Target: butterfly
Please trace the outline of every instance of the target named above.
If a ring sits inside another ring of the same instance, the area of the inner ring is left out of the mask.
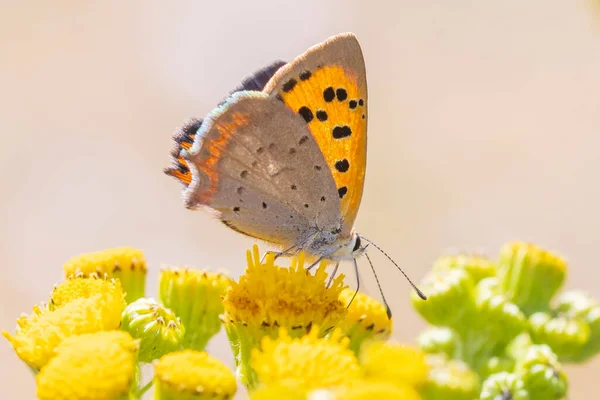
[[[173,162],[164,171],[184,183],[183,196],[186,207],[193,209],[206,207],[215,212],[222,223],[237,232],[277,245],[282,249],[276,256],[293,255],[301,250],[317,260],[308,269],[324,260],[336,261],[334,276],[340,261],[352,260],[357,269],[356,259],[365,252],[367,246],[374,243],[354,231],[354,224],[362,198],[367,160],[367,84],[364,58],[357,38],[352,33],[343,33],[332,37],[308,50],[290,63],[278,61],[250,76],[204,119],[190,119],[174,133],[175,146],[171,153]]]

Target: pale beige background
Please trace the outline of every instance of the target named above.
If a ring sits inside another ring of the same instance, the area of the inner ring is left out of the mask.
[[[0,129],[1,245],[0,327],[13,329],[15,317],[46,297],[53,283],[61,278],[61,264],[72,255],[124,244],[145,249],[152,270],[148,288],[154,290],[158,265],[165,262],[229,268],[236,277],[244,267],[244,250],[253,243],[205,215],[183,209],[177,183],[160,172],[168,159],[171,132],[186,116],[203,116],[247,74],[279,57],[289,60],[332,34],[351,30],[360,38],[367,64],[370,103],[368,175],[357,228],[389,251],[415,280],[420,279],[438,254],[450,247],[488,250],[493,256],[502,242],[513,239],[531,240],[562,252],[572,264],[567,288],[580,287],[600,297],[600,189],[600,20],[585,0],[485,1],[305,1],[284,5],[277,1],[254,0],[236,3],[230,1],[30,2],[3,2],[0,17]],[[379,255],[372,254],[395,313],[396,338],[410,342],[423,326],[408,303],[409,288],[399,273]],[[0,347],[0,398],[33,399],[33,379],[5,342]],[[573,400],[596,398],[600,359],[583,367],[570,369]],[[231,363],[225,339],[220,335],[209,347],[214,354]],[[364,268],[365,286],[376,296],[373,278]]]

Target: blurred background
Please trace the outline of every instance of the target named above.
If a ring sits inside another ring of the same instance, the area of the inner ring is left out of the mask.
[[[62,263],[75,254],[124,245],[144,249],[151,269],[148,290],[153,295],[159,266],[164,263],[228,269],[237,278],[245,266],[244,251],[254,242],[232,231],[202,212],[190,212],[182,206],[179,183],[163,174],[174,128],[189,116],[203,116],[248,74],[276,59],[290,60],[311,46],[339,32],[352,31],[359,37],[366,61],[369,84],[369,162],[364,196],[357,223],[358,230],[387,250],[414,280],[420,280],[436,257],[450,249],[480,250],[494,257],[503,241],[528,240],[562,253],[572,266],[566,288],[580,288],[600,297],[600,12],[591,1],[532,0],[528,1],[323,1],[283,2],[258,0],[243,2],[156,1],[54,2],[3,2],[0,17],[0,214],[1,279],[0,284],[0,328],[12,330],[19,315],[47,297],[54,283],[62,279]],[[395,337],[410,342],[424,326],[409,304],[409,286],[388,261],[373,252],[378,272],[395,313]],[[0,383],[3,398],[32,399],[35,391],[32,376],[4,339],[0,339]],[[584,366],[570,369],[571,399],[589,399],[600,372],[600,358]],[[220,334],[208,347],[212,354],[233,365],[225,336]],[[375,282],[366,267],[362,274],[366,291],[378,297]]]

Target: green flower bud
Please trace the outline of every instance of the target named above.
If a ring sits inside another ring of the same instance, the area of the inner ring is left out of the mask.
[[[485,289],[476,289],[476,311],[472,320],[459,331],[463,345],[461,358],[473,368],[477,370],[484,368],[487,360],[502,351],[506,345],[527,328],[526,319],[516,305],[508,301],[505,296],[494,293],[486,288],[493,278],[488,278],[480,282],[478,286],[483,285]]]
[[[460,269],[453,269],[449,270],[439,271],[428,274],[422,283],[421,289],[428,297],[427,301],[423,301],[415,292],[410,293],[413,306],[420,315],[426,320],[433,325],[454,327],[465,323],[464,318],[468,316],[474,308],[474,286],[473,281],[468,273]]]
[[[498,278],[493,277],[483,279],[476,285],[475,289],[476,297],[481,298],[491,297],[495,295],[499,295],[503,294]]]
[[[419,347],[426,353],[431,354],[443,354],[451,358],[453,358],[457,349],[460,338],[458,336],[452,329],[443,327],[432,327],[422,332],[417,339]]]
[[[140,339],[139,361],[147,363],[159,358],[165,354],[171,352],[180,348],[185,333],[185,329],[181,322],[172,311],[164,307],[151,298],[140,298],[127,306],[123,312],[122,317],[121,329],[131,334],[134,339]]]
[[[510,302],[503,295],[497,295],[489,297],[485,296],[476,298],[477,312],[477,319],[475,323],[479,329],[471,331],[476,331],[480,335],[484,332],[488,333],[491,341],[504,345],[511,341],[517,335],[525,330],[527,326],[525,317],[516,305]]]
[[[224,274],[191,269],[173,267],[161,269],[159,280],[159,299],[161,303],[172,310],[181,319],[186,331],[183,343],[183,348],[191,349],[200,351],[204,349],[209,340],[220,331],[221,327],[220,315],[224,310],[221,298],[230,284],[230,278]]]
[[[512,340],[506,347],[504,353],[509,357],[515,360],[522,358],[524,354],[528,351],[529,347],[533,345],[531,338],[528,332],[523,332]]]
[[[503,290],[509,299],[518,306],[528,316],[538,311],[544,311],[549,309],[549,303],[551,299],[562,285],[566,277],[567,264],[560,256],[530,244],[519,242],[506,244],[501,250],[498,268],[498,276]]]
[[[523,380],[514,374],[506,372],[501,372],[488,377],[483,383],[479,400],[503,400],[507,399],[514,400],[530,400],[530,397],[528,393],[525,389]]]
[[[461,254],[457,255],[442,256],[434,262],[433,271],[440,271],[448,269],[460,269],[466,271],[471,277],[475,283],[479,282],[482,279],[496,275],[496,266],[494,262],[485,256],[477,255],[472,255],[472,256]]]
[[[558,372],[551,368],[540,364],[536,364],[524,374],[522,376],[525,388],[530,395],[530,400],[562,400],[566,394],[568,389],[567,378],[563,371]]]
[[[523,380],[525,388],[530,396],[530,400],[562,400],[567,393],[568,383],[566,375],[562,369],[555,354],[548,345],[534,345],[529,347],[521,359],[517,360],[517,364],[515,371],[519,377]]]
[[[427,359],[430,368],[428,378],[422,390],[424,400],[436,400],[440,399],[449,400],[471,400],[477,397],[479,393],[479,378],[477,374],[469,368],[466,364],[459,360],[449,360],[442,356],[435,356],[431,355]]]
[[[513,358],[503,355],[499,356],[494,356],[487,360],[481,369],[480,374],[482,378],[486,378],[491,376],[495,374],[506,372],[512,372],[515,366],[515,362]]]
[[[529,318],[530,334],[533,342],[539,344],[546,344],[551,347],[554,353],[562,360],[569,360],[576,357],[581,354],[590,337],[590,330],[588,325],[582,321],[564,316],[560,316],[553,318],[549,313],[539,312],[534,314]]]
[[[594,299],[584,292],[580,291],[570,291],[564,293],[557,298],[555,312],[566,317],[573,318],[583,322],[589,327],[590,336],[588,340],[581,350],[577,353],[563,358],[571,362],[585,362],[600,351],[600,306],[597,300]]]

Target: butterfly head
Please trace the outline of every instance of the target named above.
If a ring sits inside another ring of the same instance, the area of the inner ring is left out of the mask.
[[[352,260],[357,258],[363,254],[369,244],[365,245],[361,240],[361,237],[356,233],[352,232],[350,235],[344,236],[339,236],[333,244],[328,246],[329,248],[333,247],[337,249],[334,253],[329,252],[330,254],[329,259],[338,261],[345,260]]]

